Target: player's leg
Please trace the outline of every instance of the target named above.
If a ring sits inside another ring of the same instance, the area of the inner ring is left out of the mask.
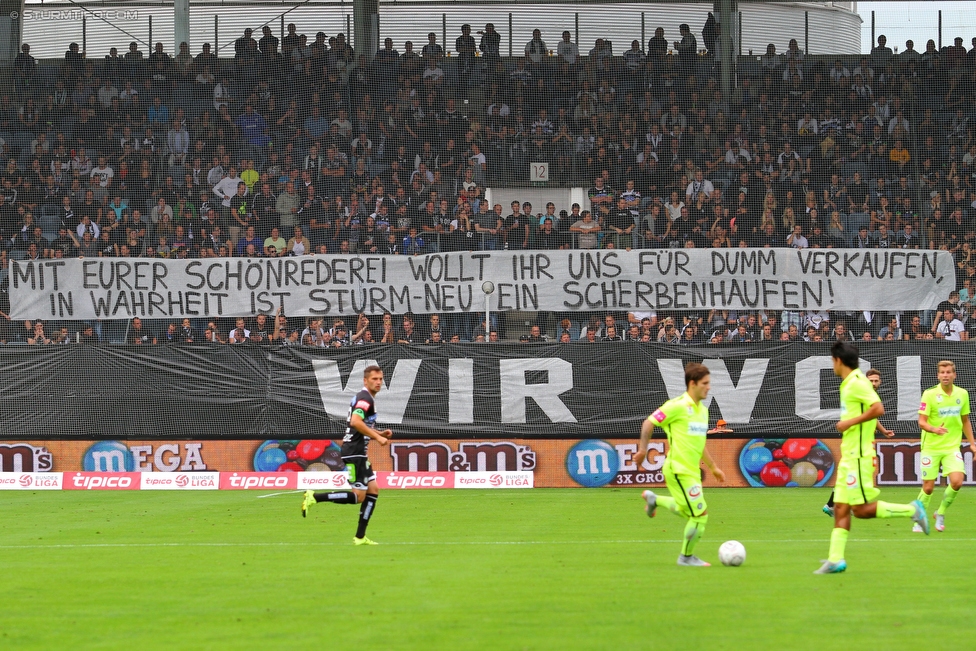
[[[362,499],[357,531],[354,541],[356,545],[371,545],[378,544],[366,537],[366,530],[375,509],[379,491],[375,473],[368,461],[365,462],[364,477],[367,482],[367,489]]]
[[[853,461],[841,460],[837,468],[837,479],[834,490],[834,526],[831,532],[828,557],[819,569],[815,570],[814,574],[830,574],[844,572],[847,567],[845,559],[846,546],[851,525],[851,503],[857,496],[858,481],[857,462]]]
[[[936,513],[935,520],[935,527],[937,531],[944,531],[945,525],[945,512],[955,499],[962,486],[965,475],[965,470],[961,453],[958,451],[944,455],[942,459],[942,473],[948,478],[948,484],[945,490],[942,501]]]
[[[826,503],[822,509],[823,512],[829,516],[834,517],[835,493],[833,489],[830,494]]]
[[[642,496],[646,504],[645,511],[649,517],[654,517],[656,513],[656,507],[662,507],[667,509],[672,513],[685,517],[690,517],[691,513],[690,510],[687,515],[683,513],[679,507],[678,501],[681,490],[680,485],[675,476],[666,466],[663,472],[665,483],[671,496],[659,495],[649,490],[643,491]]]
[[[312,504],[320,502],[329,502],[337,504],[356,504],[363,500],[367,487],[360,476],[362,472],[360,464],[354,461],[346,464],[347,480],[351,488],[347,490],[342,490],[321,492],[305,491],[301,507],[302,516],[307,518],[307,513]]]
[[[813,573],[818,574],[828,574],[844,572],[847,568],[845,559],[846,545],[848,539],[851,522],[851,506],[843,501],[846,497],[843,490],[835,489],[835,497],[834,512],[835,525],[831,532],[828,558],[819,569]]]
[[[858,459],[855,472],[849,472],[846,479],[848,498],[854,517],[861,519],[884,518],[911,518],[922,526],[923,532],[928,533],[928,522],[924,505],[917,500],[907,504],[892,503],[879,500],[880,492],[874,485],[873,466],[865,459]]]
[[[359,498],[356,491],[352,490],[348,490],[324,492],[315,492],[308,490],[304,492],[301,508],[302,516],[306,517],[308,511],[312,504],[324,501],[339,504],[354,504],[358,502]]]
[[[938,478],[940,455],[926,451],[922,451],[920,460],[922,479],[922,487],[916,499],[923,505],[927,513],[930,509],[930,504],[935,485],[935,482]],[[922,526],[917,523],[913,527],[913,532],[920,533],[924,531]]]
[[[710,566],[707,562],[701,560],[694,553],[695,548],[703,536],[708,519],[707,508],[700,479],[690,475],[674,475],[674,480],[677,484],[680,492],[676,497],[681,514],[688,518],[684,530],[681,553],[678,559],[678,564],[686,566]]]
[[[656,508],[660,506],[665,508],[676,515],[680,515],[677,505],[677,501],[672,497],[663,495],[659,495],[650,490],[646,490],[642,492],[642,497],[645,502],[645,512],[650,517],[656,516]]]

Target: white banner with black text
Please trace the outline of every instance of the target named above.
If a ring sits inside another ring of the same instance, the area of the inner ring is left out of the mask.
[[[209,317],[272,314],[280,307],[290,316],[352,314],[481,312],[488,287],[491,310],[562,311],[695,309],[833,310],[932,309],[955,288],[953,260],[949,252],[888,249],[739,249],[591,250],[459,252],[413,256],[312,256],[281,258],[218,258],[185,260],[118,258],[12,261],[9,276],[12,319],[54,318],[101,319]]]

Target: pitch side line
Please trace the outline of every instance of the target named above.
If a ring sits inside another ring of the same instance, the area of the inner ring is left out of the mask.
[[[299,493],[304,493],[306,489],[298,489],[300,490],[295,490],[279,492],[272,493],[255,496],[259,499],[277,496],[294,494]]]
[[[220,547],[288,547],[333,546],[349,547],[348,543],[340,542],[187,542],[160,543],[95,543],[32,545],[0,545],[0,549],[69,549],[114,548]],[[611,545],[634,544],[674,544],[674,540],[619,540],[591,541],[417,541],[385,542],[382,546],[507,546],[536,545]],[[739,542],[751,544],[824,544],[822,539],[743,539]],[[916,536],[890,539],[852,539],[848,542],[861,543],[882,543],[917,542]],[[976,538],[942,538],[942,542],[976,542]]]

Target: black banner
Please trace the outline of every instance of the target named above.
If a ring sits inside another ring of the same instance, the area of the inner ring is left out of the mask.
[[[736,437],[812,434],[829,438],[838,416],[837,379],[833,376],[827,344],[732,345],[695,347],[626,343],[556,345],[527,344],[352,347],[340,350],[299,347],[264,348],[257,346],[69,346],[0,349],[0,432],[3,439],[58,438],[152,439],[336,438],[343,432],[351,396],[361,387],[362,368],[374,362],[384,368],[387,386],[376,398],[380,420],[402,438],[625,438],[637,436],[640,420],[669,398],[683,392],[683,364],[701,360],[712,369],[711,416],[727,420]],[[880,393],[887,411],[882,422],[900,434],[917,435],[917,411],[921,390],[936,383],[936,362],[950,358],[957,362],[959,386],[976,386],[972,349],[962,344],[904,342],[862,344],[862,366],[879,368],[884,378]]]

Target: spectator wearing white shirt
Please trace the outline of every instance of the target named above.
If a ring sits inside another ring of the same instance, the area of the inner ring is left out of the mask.
[[[247,343],[250,339],[250,331],[245,326],[245,318],[237,318],[235,328],[231,330],[228,336],[228,343],[233,344]]]
[[[100,235],[100,228],[98,224],[92,221],[89,215],[85,214],[76,228],[76,233],[79,238],[83,238],[86,232],[91,233],[92,239],[97,240]]]
[[[706,197],[710,197],[714,191],[714,186],[709,180],[704,178],[703,170],[700,169],[696,170],[694,180],[689,183],[686,189],[686,198],[692,202],[697,201],[699,194],[704,193]]]
[[[487,112],[490,117],[509,117],[511,113],[511,110],[508,104],[501,100],[499,100],[495,103],[493,103],[488,107]],[[497,115],[494,112],[495,108],[499,109]]]
[[[221,198],[222,205],[229,216],[230,206],[232,197],[237,194],[238,184],[243,180],[238,176],[237,169],[232,166],[229,171],[228,175],[220,180],[213,188],[214,194]]]
[[[811,327],[817,330],[819,330],[822,324],[829,321],[829,313],[825,311],[807,311],[804,316],[804,329]]]
[[[485,155],[481,150],[479,144],[473,143],[469,154],[468,161],[470,166],[474,171],[474,179],[476,183],[482,183],[486,170],[486,164],[487,160]]]
[[[883,94],[873,103],[875,113],[879,119],[886,123],[891,119],[891,106]]]
[[[640,41],[636,40],[632,40],[631,49],[624,52],[623,57],[627,71],[636,72],[642,69],[645,61],[646,61],[646,56],[640,46]]]
[[[563,62],[567,63],[571,66],[575,66],[579,57],[579,50],[577,45],[571,41],[571,35],[569,31],[564,31],[562,35],[562,40],[557,46],[557,56],[561,58]]]
[[[119,97],[119,91],[114,85],[111,79],[106,78],[103,87],[99,88],[97,95],[98,100],[102,107],[106,109],[111,108],[112,99]]]
[[[792,144],[788,140],[784,142],[784,150],[778,155],[777,160],[778,165],[782,168],[786,167],[791,159],[800,162],[800,154],[792,149]]]
[[[736,169],[744,169],[745,165],[752,162],[752,158],[748,150],[742,145],[732,142],[727,141],[726,144],[725,162],[727,166]]]
[[[808,248],[808,240],[802,233],[802,225],[796,224],[793,229],[793,231],[786,239],[787,246],[798,249],[803,249]]]
[[[215,85],[213,91],[213,103],[214,109],[219,110],[223,106],[228,106],[232,99],[232,97],[229,80],[225,77],[221,82]]]
[[[965,330],[964,324],[950,312],[937,326],[935,334],[936,338],[948,341],[963,341],[968,340],[968,334]]]
[[[865,83],[870,84],[874,83],[875,75],[874,69],[870,65],[866,57],[862,57],[858,66],[856,66],[852,72],[854,76],[859,75],[864,79]]]
[[[167,146],[169,153],[169,166],[184,165],[190,146],[190,136],[185,126],[182,125],[179,120],[174,120],[172,126],[167,135]]]
[[[845,67],[840,59],[837,59],[828,74],[831,82],[835,85],[842,86],[840,87],[846,86],[849,81],[851,74],[849,70]]]
[[[152,208],[150,212],[150,220],[152,224],[157,224],[163,221],[164,216],[168,216],[171,223],[174,218],[173,210],[171,206],[167,205],[165,197],[160,196],[157,201],[157,205]]]
[[[903,131],[902,136],[907,136],[910,132],[910,126],[908,121],[904,116],[903,111],[898,110],[895,117],[890,120],[888,124],[888,135],[894,135],[896,130]]]
[[[114,177],[114,170],[107,162],[105,156],[98,156],[98,166],[92,169],[89,174],[92,186],[95,190],[96,198],[101,198],[107,194],[108,189],[112,186],[112,182]]]
[[[809,111],[804,114],[803,118],[797,119],[797,134],[800,136],[809,136],[816,135],[820,132],[817,120],[816,120]]]

